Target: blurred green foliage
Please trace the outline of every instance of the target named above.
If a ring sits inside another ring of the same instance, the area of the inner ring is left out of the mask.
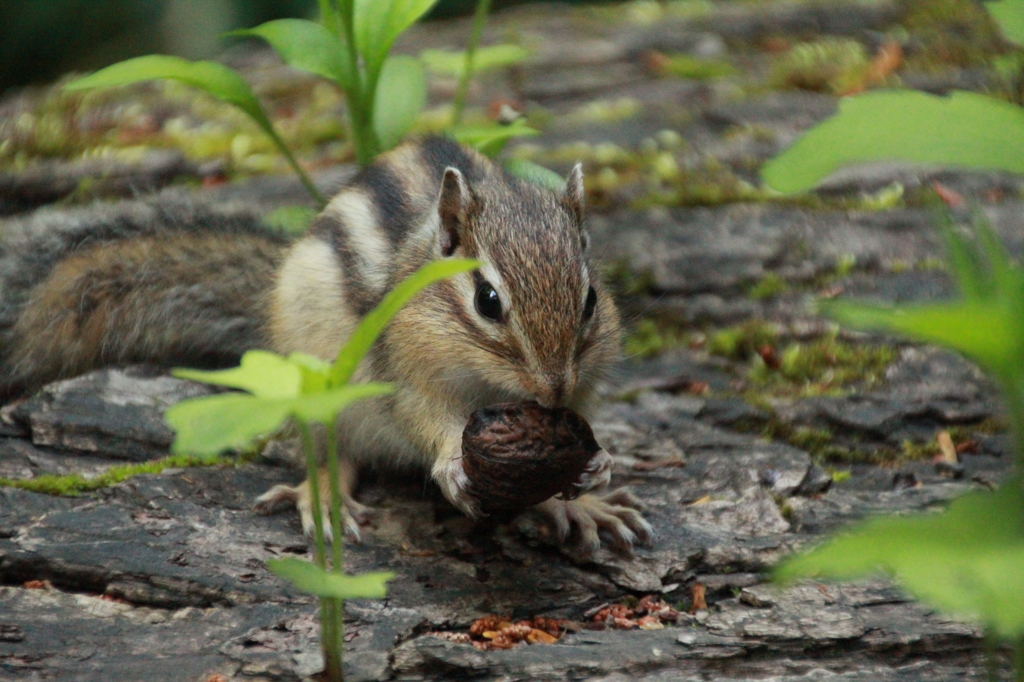
[[[313,18],[316,14],[316,0],[3,0],[0,4],[0,91],[16,86],[48,82],[68,71],[90,71],[126,58],[151,53],[170,54],[194,59],[211,57],[223,48],[221,33],[279,18]],[[430,18],[442,18],[471,13],[476,0],[441,0],[431,13]],[[494,0],[494,9],[537,0]]]
[[[0,5],[0,89],[51,80],[67,70],[92,70],[128,57],[154,52],[169,53],[189,57],[208,57],[218,51],[220,32],[280,17],[310,15],[315,9],[315,0],[102,0],[4,0]]]

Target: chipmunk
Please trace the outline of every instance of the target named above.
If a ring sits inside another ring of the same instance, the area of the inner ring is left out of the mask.
[[[431,285],[396,315],[357,372],[356,380],[393,382],[394,394],[351,406],[338,417],[346,532],[357,537],[366,510],[352,497],[359,463],[417,464],[425,467],[450,502],[472,518],[481,515],[460,461],[462,432],[471,413],[493,403],[530,400],[586,412],[598,381],[619,353],[619,321],[615,307],[587,258],[582,167],[573,168],[560,195],[513,177],[479,153],[441,137],[429,137],[382,154],[331,200],[304,237],[293,243],[258,226],[223,220],[194,208],[191,215],[145,215],[7,240],[0,258],[0,397],[20,395],[53,380],[109,364],[141,362],[211,366],[227,364],[249,348],[266,348],[285,354],[299,351],[331,361],[361,318],[397,283],[431,260],[456,257],[479,258],[481,268]],[[600,546],[599,529],[624,550],[651,540],[651,529],[628,494],[621,491],[607,495],[585,494],[574,500],[549,499],[536,507],[551,518],[558,538],[565,542],[575,527],[580,548],[589,553]],[[269,513],[286,502],[298,506],[306,534],[313,532],[313,514],[307,482],[297,486],[278,485],[256,500],[256,512]],[[578,481],[581,489],[604,488],[610,479],[610,457],[601,450]]]

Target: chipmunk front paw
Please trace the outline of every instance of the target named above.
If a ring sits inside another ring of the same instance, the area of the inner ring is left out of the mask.
[[[652,543],[653,529],[638,510],[640,504],[638,499],[625,488],[601,495],[585,494],[574,500],[561,500],[552,498],[534,507],[552,521],[558,542],[566,543],[575,532],[575,546],[583,557],[589,557],[601,547],[600,530],[610,538],[613,548],[630,554],[635,546],[648,546]]]
[[[446,499],[471,519],[478,519],[485,515],[480,508],[480,503],[472,493],[471,482],[464,469],[461,457],[457,457],[435,465],[432,470],[431,475],[441,489]]]
[[[573,485],[574,494],[568,495],[563,492],[559,499],[567,500],[576,499],[581,494],[594,490],[599,490],[607,487],[610,482],[612,473],[612,457],[603,449],[593,455],[586,467]]]

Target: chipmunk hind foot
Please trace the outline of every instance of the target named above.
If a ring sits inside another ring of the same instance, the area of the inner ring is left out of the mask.
[[[255,500],[253,508],[257,514],[266,515],[272,514],[284,507],[293,506],[298,509],[304,534],[308,538],[315,538],[315,524],[311,487],[308,480],[296,486],[276,485]],[[361,541],[361,525],[365,525],[369,519],[369,508],[353,499],[350,493],[342,486],[343,503],[342,508],[342,522],[346,538],[353,542]],[[330,521],[330,493],[326,470],[321,470],[319,477],[321,492],[321,515],[324,537],[329,542],[333,542],[333,533]]]

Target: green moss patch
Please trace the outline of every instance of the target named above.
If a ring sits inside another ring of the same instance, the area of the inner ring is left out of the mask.
[[[735,67],[727,61],[711,59],[701,59],[685,54],[669,54],[655,53],[650,59],[651,65],[658,74],[664,76],[672,76],[696,80],[705,80],[734,75],[738,73]]]
[[[14,479],[0,478],[0,486],[16,488],[38,493],[62,496],[73,496],[113,486],[135,476],[142,474],[155,474],[171,468],[183,468],[201,466],[233,466],[240,462],[239,458],[233,457],[203,458],[190,455],[174,455],[144,463],[123,465],[112,467],[98,476],[87,478],[79,474],[61,475],[44,475],[31,479]]]
[[[848,91],[862,81],[869,64],[869,57],[863,45],[853,39],[828,37],[811,42],[797,43],[774,62],[769,80],[770,86],[781,89],[800,89],[838,94]]]
[[[912,460],[923,460],[930,459],[941,452],[938,444],[935,438],[924,442],[913,441],[909,440],[903,440],[901,444],[901,455],[903,459]]]
[[[823,395],[837,395],[854,388],[871,388],[883,381],[885,371],[898,355],[896,349],[888,346],[848,343],[831,334],[808,341],[786,341],[777,327],[764,321],[754,320],[737,326],[717,330],[703,335],[689,331],[677,324],[653,319],[646,319],[639,322],[625,340],[624,350],[628,357],[650,357],[665,351],[686,347],[698,347],[702,344],[708,353],[737,362],[748,384],[747,392],[765,396],[801,397]]]
[[[721,330],[708,336],[707,349],[711,354],[750,363],[746,377],[754,391],[767,395],[800,397],[818,395],[836,395],[855,385],[865,389],[882,382],[886,368],[896,359],[896,349],[884,346],[852,344],[841,340],[834,334],[805,342],[786,342],[781,339],[778,330],[765,322],[753,321],[740,326]]]
[[[640,321],[629,335],[625,338],[623,349],[626,357],[646,358],[655,356],[664,351],[685,347],[689,342],[690,336],[680,329],[668,325],[660,324],[656,320],[647,319]]]
[[[788,291],[789,287],[788,283],[775,273],[767,273],[755,284],[750,288],[749,293],[750,297],[756,300],[761,300],[773,298]]]
[[[766,345],[774,344],[780,335],[774,326],[762,321],[754,320],[738,326],[722,329],[708,335],[707,346],[708,353],[736,360],[746,360]]]
[[[654,286],[654,275],[650,270],[638,271],[631,268],[626,260],[605,261],[600,265],[602,280],[610,290],[613,296],[620,298],[646,295],[652,293]]]
[[[777,394],[805,396],[835,394],[854,384],[867,388],[880,383],[888,366],[896,359],[896,350],[890,347],[875,345],[856,345],[839,341],[836,336],[832,335],[814,341],[762,348],[752,360],[752,367],[748,377],[753,384]]]
[[[790,424],[780,420],[774,415],[758,430],[761,436],[770,440],[785,442],[808,453],[816,463],[839,462],[844,463],[870,461],[871,454],[858,452],[848,447],[836,443],[834,433],[828,429]]]
[[[983,4],[974,0],[928,0],[923,2],[906,0],[907,12],[902,23],[920,48],[908,57],[908,66],[925,70],[940,70],[950,66],[967,67],[986,65],[995,56],[1003,51],[1002,41],[999,30]]]

